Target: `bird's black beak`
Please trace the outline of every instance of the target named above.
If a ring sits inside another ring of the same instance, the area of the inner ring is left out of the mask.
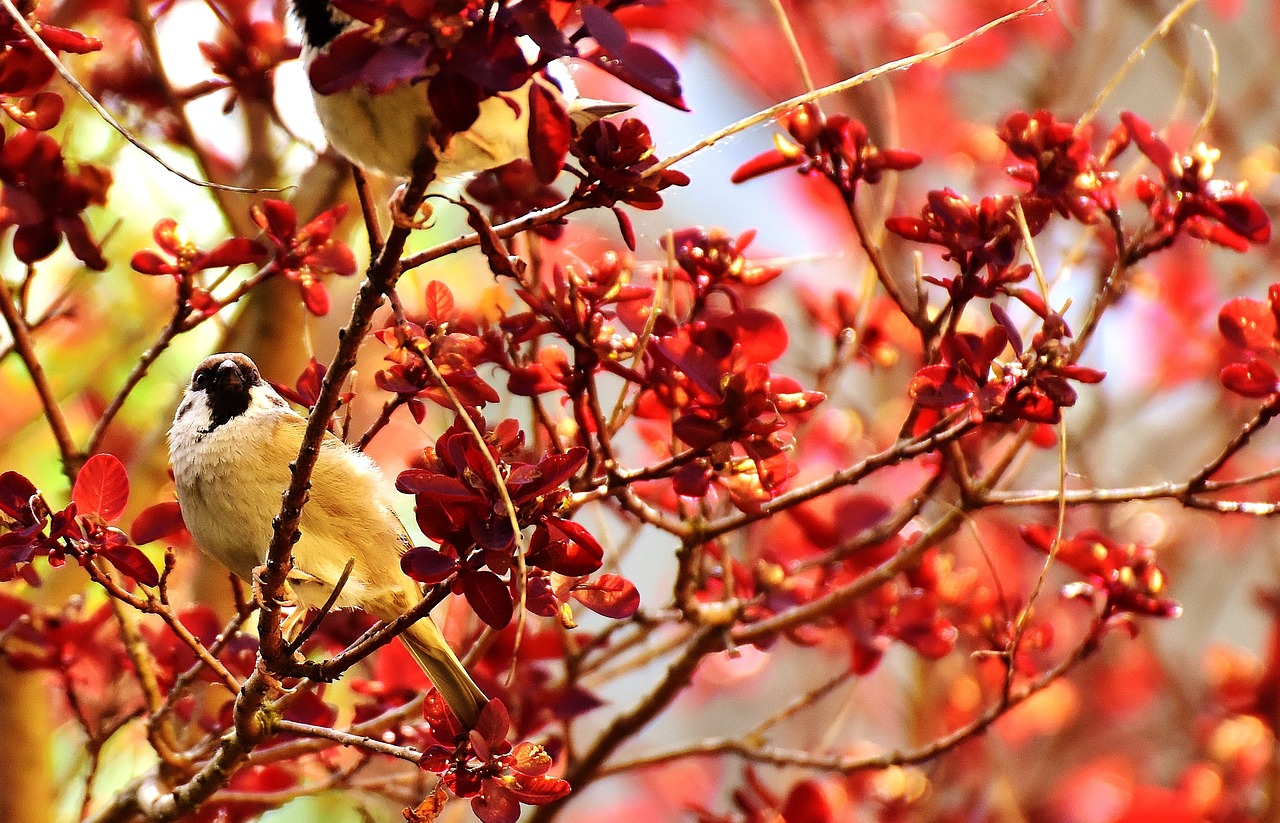
[[[246,393],[247,389],[246,381],[241,369],[238,364],[231,360],[225,360],[218,367],[214,374],[213,391],[217,393],[236,394]]]

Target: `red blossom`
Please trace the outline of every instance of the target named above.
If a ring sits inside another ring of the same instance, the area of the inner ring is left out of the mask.
[[[429,357],[445,384],[461,402],[472,408],[480,408],[499,399],[497,392],[477,373],[476,366],[485,360],[486,344],[482,338],[466,330],[467,324],[454,312],[452,295],[443,283],[433,280],[427,287],[428,316],[421,318],[422,324],[411,322],[401,327],[389,327],[375,332],[375,336],[391,349],[384,357],[391,365],[375,373],[375,382],[380,389],[397,394],[404,398],[415,418],[421,421],[426,411],[418,398],[424,398],[450,409],[454,404],[424,362],[424,357]]]
[[[1067,341],[1071,332],[1059,315],[1049,314],[1025,351],[1010,323],[997,323],[982,335],[970,333],[948,333],[942,340],[940,362],[921,367],[909,387],[910,396],[924,409],[941,410],[966,405],[977,419],[1022,420],[1033,423],[1055,423],[1060,420],[1062,408],[1074,405],[1078,395],[1069,382],[1100,383],[1105,373],[1072,362],[1072,347]],[[1004,363],[995,360],[1010,345],[1017,359]]]
[[[43,90],[55,75],[55,67],[7,14],[0,26],[0,108],[19,125],[34,130],[45,131],[58,124],[64,109],[64,101],[60,94]],[[85,54],[100,50],[103,44],[100,40],[66,28],[33,22],[40,40],[55,53]]]
[[[252,19],[247,12],[248,7],[230,3],[229,8],[232,18],[220,29],[216,42],[200,42],[199,49],[215,73],[226,80],[223,84],[233,90],[223,108],[223,112],[229,112],[240,98],[272,105],[275,92],[274,72],[280,64],[297,58],[301,50],[299,46],[286,40],[282,19]]]
[[[1088,129],[1077,130],[1075,123],[1057,120],[1051,112],[1038,110],[1032,114],[1016,112],[1008,116],[997,133],[1021,164],[1008,169],[1008,175],[1030,186],[1029,196],[1050,201],[1063,216],[1072,216],[1085,223],[1096,223],[1098,210],[1113,211],[1117,208],[1114,189],[1116,174],[1106,169],[1105,164],[1123,147],[1112,140],[1102,157],[1095,156],[1090,146]]]
[[[1181,232],[1242,252],[1251,244],[1261,244],[1270,241],[1271,219],[1254,197],[1246,192],[1244,185],[1213,178],[1214,165],[1221,153],[1201,142],[1185,155],[1176,154],[1145,120],[1128,111],[1121,113],[1121,120],[1139,149],[1155,166],[1160,175],[1159,181],[1140,176],[1135,187],[1139,199],[1147,206],[1153,222],[1155,235],[1144,250],[1154,250],[1170,243]]]
[[[732,176],[732,182],[739,183],[782,168],[795,167],[802,174],[821,174],[836,183],[843,191],[852,192],[861,180],[873,185],[880,182],[885,171],[902,171],[917,167],[922,161],[922,156],[912,151],[879,148],[871,140],[868,130],[862,122],[842,114],[826,117],[817,103],[808,103],[789,111],[779,118],[791,137],[775,136],[775,148],[756,156],[739,167]]]
[[[250,208],[251,218],[264,232],[275,251],[274,268],[298,286],[307,309],[314,315],[323,316],[329,312],[329,296],[320,278],[328,275],[351,276],[357,270],[354,254],[346,243],[332,237],[338,223],[348,210],[346,204],[341,204],[319,214],[299,230],[297,226],[297,216],[293,206],[282,201],[268,199]]]
[[[689,179],[683,172],[668,168],[652,176],[648,172],[660,162],[648,126],[634,118],[627,118],[620,125],[607,120],[599,120],[587,126],[571,145],[571,152],[581,165],[586,178],[573,197],[608,206],[620,202],[645,210],[658,209],[663,202],[659,192],[668,187],[688,185]],[[628,222],[623,222],[624,237],[630,248],[635,248]],[[624,219],[616,209],[620,222]]]
[[[1218,322],[1219,331],[1228,343],[1245,351],[1244,360],[1224,365],[1219,378],[1227,389],[1243,396],[1258,398],[1266,397],[1280,390],[1280,379],[1268,359],[1274,361],[1280,349],[1280,283],[1270,285],[1266,301],[1242,297],[1232,299],[1219,311]]]
[[[67,169],[60,144],[49,135],[28,129],[20,129],[10,137],[0,133],[0,224],[0,231],[16,226],[13,242],[14,254],[20,261],[29,264],[45,259],[57,249],[64,236],[72,253],[92,270],[102,271],[108,266],[99,245],[92,239],[82,213],[91,205],[103,205],[112,179],[108,169],[84,163],[74,174]]]
[[[567,795],[571,788],[566,781],[546,774],[553,760],[543,747],[529,742],[521,742],[513,747],[507,739],[512,724],[502,700],[492,700],[482,710],[473,731],[466,735],[437,692],[427,695],[423,711],[434,743],[427,747],[420,762],[422,768],[440,775],[445,786],[458,797],[471,799],[472,810],[483,823],[515,823],[520,813],[520,804],[544,805]]]
[[[1178,617],[1182,608],[1165,594],[1168,579],[1157,563],[1154,550],[1140,544],[1120,542],[1101,532],[1092,529],[1082,531],[1069,538],[1064,536],[1058,543],[1054,555],[1058,561],[1084,575],[1087,583],[1095,588],[1104,601],[1104,618],[1126,613],[1162,617]],[[1035,549],[1048,553],[1054,544],[1055,530],[1051,525],[1031,524],[1021,528],[1022,537]]]
[[[197,272],[209,269],[261,263],[268,255],[266,247],[256,241],[245,238],[234,238],[224,241],[209,252],[201,251],[190,238],[185,228],[171,218],[162,218],[153,227],[153,238],[170,260],[150,249],[139,251],[132,258],[131,265],[138,272],[148,275],[167,275],[179,280],[187,279]]]
[[[1022,237],[1015,210],[1016,197],[1006,196],[983,197],[977,204],[949,189],[930,191],[919,218],[900,216],[888,218],[885,225],[891,231],[911,241],[942,246],[946,251],[944,259],[953,261],[962,274],[956,281],[944,281],[952,292],[976,296],[991,296],[1004,284],[1025,278],[1031,270],[1012,268]],[[1045,201],[1033,200],[1022,203],[1030,234],[1034,237],[1047,223],[1052,208]],[[988,270],[985,278],[979,275],[984,267]]]
[[[440,553],[459,562],[456,587],[485,621],[500,629],[512,617],[512,599],[506,582],[496,575],[506,575],[513,569],[516,535],[505,500],[510,499],[521,531],[532,527],[524,560],[528,566],[568,576],[584,576],[600,568],[604,550],[585,528],[560,516],[569,493],[562,485],[573,477],[586,461],[586,450],[577,447],[563,454],[551,453],[532,460],[523,447],[523,434],[514,420],[505,421],[490,431],[477,412],[471,420],[485,436],[483,447],[460,418],[440,436],[434,447],[424,450],[420,467],[401,472],[395,485],[401,492],[415,496],[417,521],[425,536],[441,545],[439,551],[425,547],[410,549],[401,560],[406,574],[436,583],[454,570],[452,564],[435,556]],[[481,449],[485,448],[501,470],[497,477]]]

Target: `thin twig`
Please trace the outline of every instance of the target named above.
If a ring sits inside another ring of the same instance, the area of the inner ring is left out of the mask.
[[[128,142],[173,175],[196,186],[222,191],[244,193],[265,193],[286,191],[286,188],[261,188],[230,186],[196,178],[186,174],[170,165],[160,157],[158,153],[138,139],[113,116],[74,76],[65,66],[57,55],[41,38],[10,0],[0,0],[0,5],[37,50],[41,52],[61,77],[99,116]]]

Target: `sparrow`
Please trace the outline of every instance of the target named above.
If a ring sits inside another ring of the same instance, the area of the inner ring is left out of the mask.
[[[265,381],[250,358],[240,353],[220,353],[205,358],[194,371],[168,433],[169,451],[183,520],[198,546],[244,580],[253,582],[256,569],[265,562],[282,496],[291,479],[290,462],[296,459],[307,422]],[[385,621],[395,620],[419,602],[423,591],[401,570],[400,557],[412,544],[393,508],[388,484],[372,459],[328,434],[312,473],[309,502],[303,507],[288,585],[300,605],[312,609],[326,602],[350,560],[355,561],[334,605],[341,608],[358,607]],[[401,637],[408,650],[464,725],[473,726],[487,700],[428,616],[411,625]]]
[[[328,95],[311,88],[316,111],[330,146],[356,166],[396,179],[409,179],[418,150],[431,135],[438,122],[427,94],[426,82],[402,83],[376,95],[362,83]],[[437,153],[436,180],[447,180],[498,167],[518,159],[529,159],[529,94],[536,82],[562,102],[575,129],[580,130],[596,120],[630,109],[630,105],[579,97],[562,65],[555,62],[556,84],[538,75],[514,91],[480,101],[478,118],[468,130],[454,135]],[[303,63],[306,67],[340,35],[361,24],[336,9],[329,0],[292,0],[292,8],[303,29]],[[570,89],[566,96],[559,86]]]

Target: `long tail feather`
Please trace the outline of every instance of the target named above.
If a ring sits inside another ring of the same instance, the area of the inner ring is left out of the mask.
[[[489,700],[471,678],[430,618],[425,618],[412,625],[402,636],[407,649],[441,694],[453,712],[464,725],[473,728],[481,709]]]

